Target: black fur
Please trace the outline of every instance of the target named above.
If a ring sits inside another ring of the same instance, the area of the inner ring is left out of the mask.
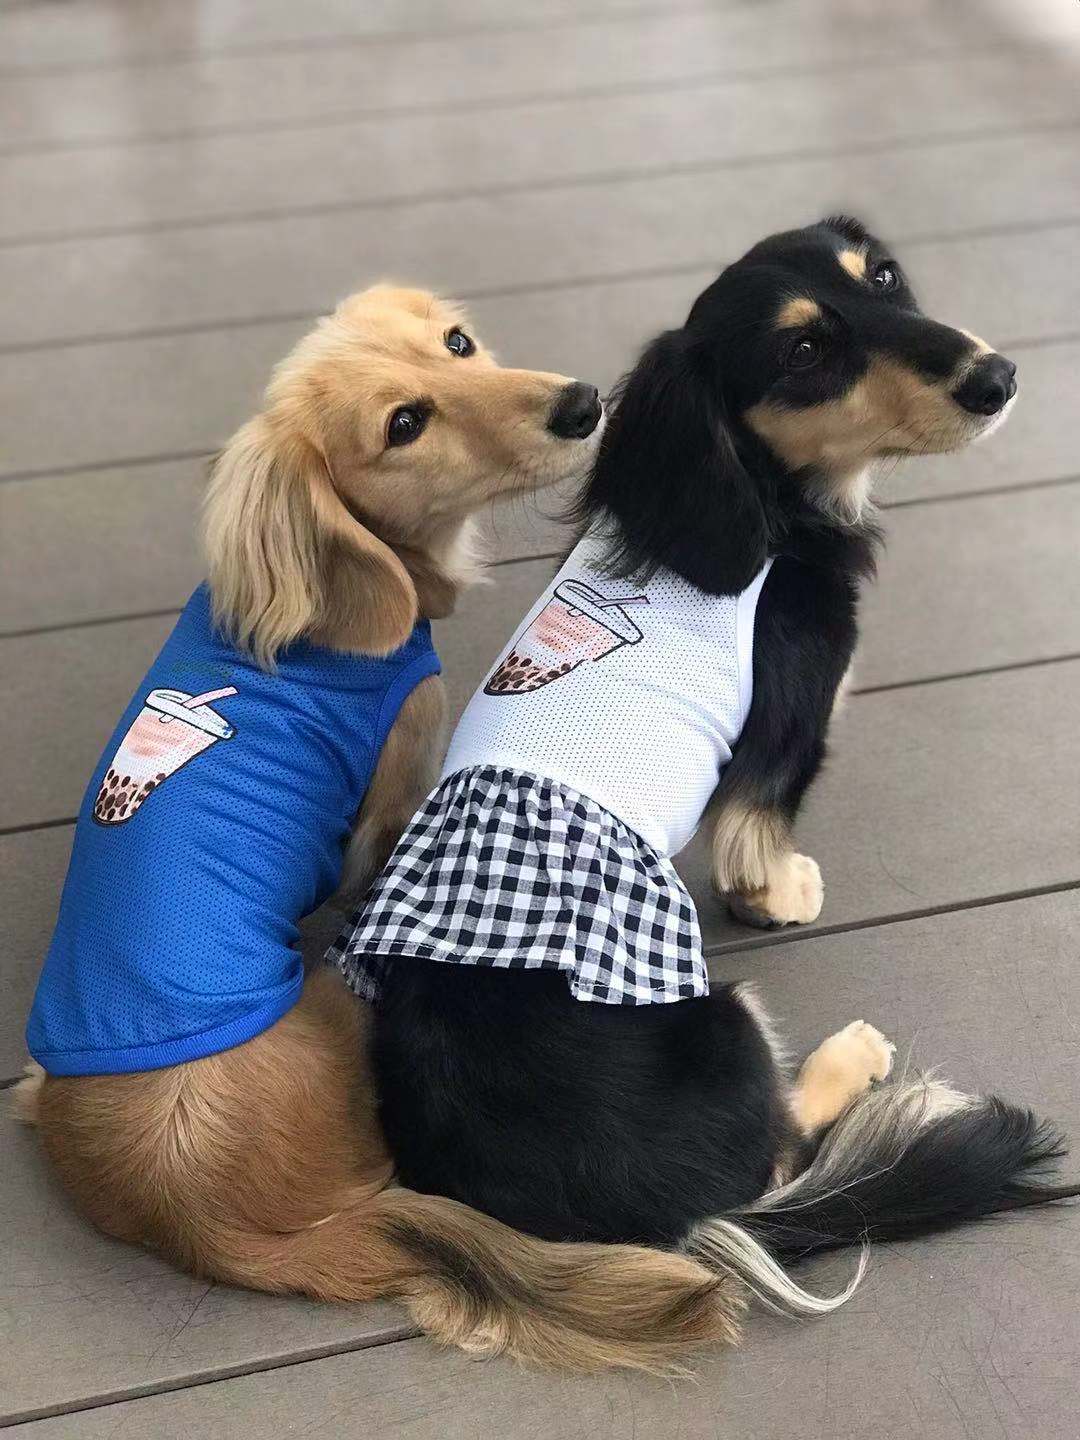
[[[938,1120],[905,1143],[885,1126],[877,1137],[865,1138],[858,1151],[858,1169],[845,1177],[847,1183],[815,1183],[813,1166],[800,1183],[795,1204],[770,1210],[761,1207],[738,1219],[777,1259],[795,1260],[842,1245],[861,1241],[905,1240],[1007,1210],[1075,1196],[1078,1187],[1050,1185],[1058,1162],[1066,1153],[1062,1137],[1028,1110],[988,1097]],[[827,1160],[827,1150],[840,1136],[827,1136],[820,1159]]]
[[[876,245],[856,223],[843,217],[763,242],[703,293],[684,326],[655,339],[625,383],[578,517],[609,534],[611,573],[636,577],[664,564],[711,594],[740,592],[771,553],[775,559],[756,612],[754,704],[719,791],[792,818],[823,758],[829,713],[855,644],[858,586],[873,570],[878,533],[870,523],[833,518],[814,501],[817,475],[789,471],[744,421],[747,410],[768,395],[797,410],[841,393],[864,372],[872,350],[885,350],[930,375],[954,365],[971,341],[921,316],[905,284],[891,298],[862,293],[836,263],[844,244]],[[728,986],[702,999],[635,1007],[577,1001],[559,972],[449,965],[408,959],[390,966],[376,1018],[375,1059],[385,1132],[405,1185],[453,1197],[543,1238],[682,1244],[706,1217],[747,1211],[768,1186],[775,1164],[798,1153],[774,1060],[755,1023]],[[777,1214],[752,1221],[783,1254],[861,1235],[880,1205],[882,1229],[893,1235],[985,1211],[1009,1200],[1010,1184],[1042,1142],[1021,1126],[1015,1146],[979,1145],[971,1123],[957,1120],[914,1170],[867,1182],[859,1194],[786,1219]],[[794,286],[839,298],[828,364],[793,378],[778,360],[775,316]],[[948,1196],[946,1157],[962,1139],[995,1160],[955,1204]]]
[[[792,473],[741,418],[759,400],[780,396],[786,406],[810,405],[837,396],[863,374],[871,348],[908,335],[920,326],[936,372],[939,351],[947,350],[953,365],[969,341],[920,315],[906,282],[901,282],[903,308],[872,295],[854,307],[866,331],[835,347],[830,364],[810,377],[794,378],[777,364],[774,317],[786,296],[847,283],[834,258],[843,243],[880,245],[851,217],[835,217],[809,229],[769,238],[724,272],[695,302],[685,325],[653,340],[617,391],[617,406],[605,432],[596,466],[575,512],[579,524],[601,528],[610,538],[608,571],[619,578],[644,578],[661,563],[709,593],[737,593],[745,589],[770,553],[776,559],[759,601],[755,631],[753,708],[716,800],[776,811],[790,822],[825,756],[825,737],[837,690],[857,643],[856,609],[860,582],[873,575],[880,532],[869,519],[843,525],[825,514],[812,497],[819,477],[810,472]]]
[[[610,573],[620,576],[646,576],[663,564],[709,593],[739,593],[762,567],[775,537],[770,521],[773,504],[758,476],[752,477],[737,454],[735,434],[705,348],[684,329],[663,334],[647,347],[634,371],[623,382],[615,412],[602,439],[599,459],[577,512],[582,524],[605,523],[610,539]]]
[[[747,1204],[766,1188],[776,1155],[792,1139],[775,1072],[758,1028],[725,987],[705,998],[637,1007],[588,1003],[572,999],[564,975],[554,971],[488,969],[409,959],[393,965],[383,987],[375,1035],[375,1061],[382,1103],[381,1120],[403,1184],[477,1206],[515,1227],[548,1239],[621,1240],[675,1245],[697,1218]]]

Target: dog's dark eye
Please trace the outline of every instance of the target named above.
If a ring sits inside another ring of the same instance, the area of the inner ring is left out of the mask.
[[[449,331],[445,339],[446,347],[457,356],[462,358],[467,357],[474,353],[475,345],[471,338],[460,329],[456,327]]]
[[[405,406],[397,409],[391,416],[387,429],[387,444],[391,447],[403,446],[412,442],[421,434],[426,424],[427,418],[426,414],[418,408]]]
[[[872,284],[881,291],[887,292],[895,290],[900,285],[900,276],[897,267],[891,262],[885,262],[877,266],[872,276]]]
[[[823,351],[823,347],[820,341],[812,337],[804,336],[789,347],[784,359],[785,368],[792,370],[802,370],[807,369],[817,364],[821,358]]]

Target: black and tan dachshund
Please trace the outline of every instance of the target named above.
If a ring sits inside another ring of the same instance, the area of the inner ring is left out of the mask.
[[[513,1251],[474,1248],[464,1230],[444,1247],[418,1235],[398,1237],[446,1278],[446,1297],[431,1324],[471,1344],[565,1364],[663,1364],[693,1340],[731,1337],[747,1293],[791,1314],[820,1313],[847,1297],[820,1300],[795,1283],[782,1265],[818,1250],[878,1238],[902,1238],[1066,1193],[1048,1182],[1061,1142],[1028,1112],[992,1098],[963,1096],[936,1079],[906,1077],[886,1085],[893,1049],[874,1028],[858,1020],[823,1042],[792,1083],[756,992],[738,984],[670,1004],[583,1004],[557,971],[516,968],[511,955],[504,965],[459,965],[412,958],[390,961],[375,1018],[374,1053],[382,1122],[403,1185],[460,1201],[526,1234],[582,1249],[581,1266],[570,1275]],[[638,581],[663,566],[709,594],[740,593],[772,556],[756,617],[752,708],[715,797],[715,880],[744,916],[764,925],[815,919],[822,901],[816,864],[795,853],[790,832],[802,797],[822,762],[828,724],[855,647],[858,588],[873,571],[878,538],[869,499],[875,465],[890,456],[950,452],[996,427],[1016,394],[1015,366],[975,337],[924,316],[892,254],[851,218],[839,217],[767,239],[726,270],[695,302],[685,324],[653,340],[626,381],[579,510],[582,522],[608,537],[609,573]],[[555,1327],[544,1323],[562,1304],[574,1317]]]

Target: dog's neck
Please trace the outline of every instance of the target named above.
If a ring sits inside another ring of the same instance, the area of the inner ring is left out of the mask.
[[[460,590],[478,582],[482,575],[483,561],[477,523],[472,517],[445,523],[414,542],[398,544],[390,542],[407,570],[417,592],[419,617],[425,619],[443,618],[453,612]]]
[[[871,504],[864,504],[856,515],[845,509],[837,511],[833,505],[820,503],[812,484],[782,510],[774,539],[775,553],[785,554],[817,569],[846,577],[854,583],[873,577],[876,569],[877,555],[883,538]]]
[[[758,480],[765,505],[773,554],[787,554],[807,564],[845,574],[856,581],[873,576],[881,537],[871,496],[874,473],[873,463],[841,470],[817,468],[794,472],[762,440],[750,434],[740,447],[740,459]]]
[[[807,493],[812,503],[831,521],[844,526],[858,526],[871,513],[874,467],[870,462],[858,466],[815,470],[807,485]]]

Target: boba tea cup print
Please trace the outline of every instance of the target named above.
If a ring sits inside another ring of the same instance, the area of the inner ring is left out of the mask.
[[[551,683],[586,661],[598,661],[626,644],[635,644],[642,639],[642,632],[624,611],[626,607],[649,604],[647,595],[607,598],[582,581],[566,580],[558,584],[548,602],[514,641],[509,652],[492,673],[484,687],[484,693],[496,696],[529,693]]]
[[[93,820],[102,825],[117,825],[131,819],[156,788],[184,765],[218,741],[232,739],[236,729],[211,707],[212,703],[238,693],[234,686],[194,695],[173,689],[154,689],[146,695],[142,709],[122,739],[102,781],[93,808]]]

